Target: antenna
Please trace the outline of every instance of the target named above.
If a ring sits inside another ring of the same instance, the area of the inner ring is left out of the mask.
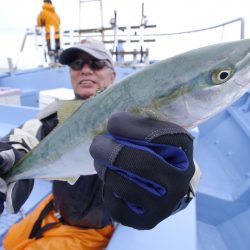
[[[144,34],[144,30],[147,24],[147,18],[144,14],[144,3],[142,3],[142,14],[141,18],[140,31],[140,48],[141,60],[139,61],[143,62],[143,48]]]

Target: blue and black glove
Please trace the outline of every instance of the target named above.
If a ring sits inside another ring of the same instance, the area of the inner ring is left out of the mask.
[[[147,117],[135,115],[128,112],[119,112],[110,117],[107,128],[108,133],[96,136],[91,145],[90,152],[94,160],[95,168],[99,176],[103,181],[103,199],[113,219],[123,225],[143,230],[153,228],[160,222],[172,214],[186,207],[191,199],[189,195],[190,191],[190,181],[194,174],[195,170],[193,159],[193,138],[186,130],[175,124],[165,121],[160,121]]]
[[[5,199],[6,203],[9,213],[17,213],[21,207],[25,202],[29,196],[33,188],[34,180],[28,179],[30,180],[20,180],[16,182],[13,182],[7,185],[3,177],[14,165],[18,161],[23,157],[24,153],[19,151],[14,148],[8,143],[4,142],[0,142],[0,199],[0,214],[3,212]]]

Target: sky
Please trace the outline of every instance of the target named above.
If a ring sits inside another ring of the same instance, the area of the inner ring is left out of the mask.
[[[117,14],[117,22],[118,26],[140,25],[142,12],[142,3],[144,3],[144,15],[147,17],[148,25],[157,25],[156,29],[148,29],[142,34],[153,34],[179,32],[210,27],[239,18],[243,18],[245,25],[245,38],[250,38],[250,1],[246,0],[175,0],[171,1],[167,0],[103,0],[103,23],[104,27],[110,27],[110,20],[114,15],[115,10]],[[7,66],[7,57],[11,58],[15,64],[18,61],[20,65],[36,60],[40,60],[43,56],[40,50],[35,47],[35,42],[34,38],[28,37],[24,50],[20,53],[23,38],[27,29],[33,31],[36,24],[36,18],[41,8],[43,0],[0,0],[1,11],[0,20],[0,68]],[[149,48],[149,54],[151,59],[163,59],[187,50],[226,40],[235,40],[240,38],[240,21],[229,26],[211,31],[189,35],[173,36],[145,36],[145,38],[152,38],[156,39],[156,43],[143,43],[144,48]],[[63,30],[72,29],[99,28],[101,24],[99,2],[95,1],[82,4],[79,11],[79,0],[52,0],[56,10],[61,19],[61,26]],[[119,34],[124,36],[124,40],[128,38],[128,32],[120,30]],[[133,50],[135,45],[127,43],[124,47]],[[108,33],[112,39],[113,31]],[[139,38],[139,30],[137,34]]]

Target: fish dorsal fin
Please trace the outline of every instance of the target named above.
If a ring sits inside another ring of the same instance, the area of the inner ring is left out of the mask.
[[[61,101],[60,102],[60,106],[58,112],[58,117],[60,125],[62,123],[68,118],[83,104],[84,100],[63,100]]]

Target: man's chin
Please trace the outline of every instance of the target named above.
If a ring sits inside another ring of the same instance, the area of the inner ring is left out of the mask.
[[[87,99],[92,96],[94,96],[96,92],[94,91],[85,91],[83,92],[78,93],[80,92],[76,93],[75,94],[76,98],[79,99]]]

